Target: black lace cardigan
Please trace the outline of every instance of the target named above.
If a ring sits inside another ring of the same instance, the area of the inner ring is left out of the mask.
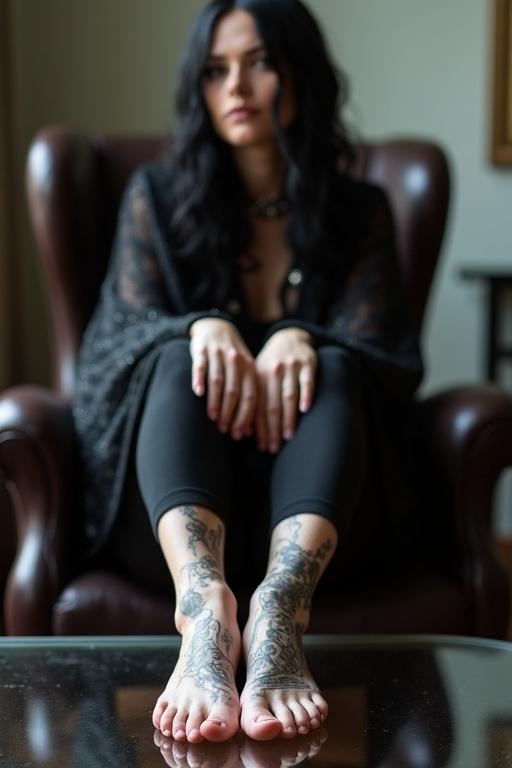
[[[83,469],[84,517],[82,527],[85,552],[94,553],[104,542],[117,515],[125,482],[126,470],[142,399],[161,344],[175,337],[186,337],[191,323],[203,316],[218,316],[239,324],[243,317],[243,297],[235,294],[226,299],[225,305],[203,310],[193,306],[181,264],[173,254],[167,233],[171,200],[172,171],[164,165],[155,164],[142,167],[130,179],[123,197],[111,259],[96,310],[86,330],[79,355],[73,410]],[[286,326],[303,327],[312,334],[316,345],[337,344],[351,352],[361,369],[375,441],[380,458],[383,493],[389,500],[400,528],[409,509],[405,493],[401,492],[402,461],[405,457],[404,436],[414,392],[422,376],[422,365],[416,337],[412,333],[395,253],[392,219],[386,197],[379,188],[346,178],[340,180],[339,216],[345,219],[344,236],[339,244],[339,261],[328,274],[312,273],[302,280],[301,264],[293,264],[293,284],[300,282],[297,307],[269,328],[268,335]]]

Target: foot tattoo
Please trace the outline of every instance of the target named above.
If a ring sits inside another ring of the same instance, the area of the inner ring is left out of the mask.
[[[242,696],[242,727],[250,737],[261,740],[271,739],[278,735],[290,737],[317,728],[327,715],[327,705],[320,693],[308,669],[302,648],[302,635],[308,624],[312,596],[325,561],[333,546],[328,538],[315,550],[304,549],[298,542],[302,525],[295,517],[285,525],[285,536],[277,541],[268,573],[253,597],[249,620],[244,633],[244,646],[247,662],[247,681]]]
[[[236,622],[236,600],[224,581],[221,562],[222,526],[218,523],[211,529],[199,519],[194,508],[187,506],[177,510],[186,520],[185,528],[188,533],[187,548],[192,559],[181,570],[182,592],[176,609],[176,626],[180,629],[183,639],[178,662],[166,688],[158,700],[153,715],[153,723],[166,737],[198,743],[205,739],[212,741],[226,741],[238,730],[239,700],[234,678],[240,652],[240,634]]]
[[[226,741],[237,732],[240,717],[242,729],[253,739],[264,741],[280,736],[291,737],[318,728],[327,715],[327,706],[307,666],[302,647],[302,635],[308,623],[314,589],[333,548],[331,540],[327,538],[314,550],[305,548],[299,543],[302,523],[294,517],[281,526],[285,534],[275,542],[267,575],[254,594],[243,640],[247,671],[247,680],[240,701],[236,689],[234,676],[240,653],[241,640],[236,621],[236,600],[224,581],[221,562],[222,532],[221,523],[211,529],[199,519],[194,507],[183,507],[178,510],[186,518],[187,544],[191,559],[182,569],[181,592],[176,613],[176,624],[184,636],[176,667],[165,690],[158,700],[153,715],[153,724],[167,737],[196,744],[204,740]]]

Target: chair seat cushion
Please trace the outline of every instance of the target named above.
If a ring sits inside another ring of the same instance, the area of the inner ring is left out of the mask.
[[[348,592],[339,591],[319,592],[315,598],[309,632],[327,634],[431,633],[438,634],[473,634],[467,618],[470,614],[461,591],[452,583],[439,576],[419,571],[415,573],[408,572],[406,579],[397,575],[382,581],[379,585]],[[139,635],[176,633],[173,617],[174,599],[171,590],[168,597],[145,590],[121,577],[106,571],[96,571],[85,574],[71,582],[62,593],[53,610],[53,632],[57,635]],[[239,600],[239,618],[243,625],[247,612],[249,594],[236,595]]]

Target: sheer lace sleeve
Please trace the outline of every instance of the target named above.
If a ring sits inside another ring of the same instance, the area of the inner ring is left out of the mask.
[[[93,376],[102,366],[102,375],[107,367],[113,380],[114,369],[121,376],[129,377],[131,368],[161,343],[176,337],[188,337],[189,326],[197,319],[216,314],[215,310],[194,311],[187,300],[181,283],[179,270],[174,265],[166,227],[169,214],[169,175],[156,165],[140,167],[132,176],[123,194],[111,257],[98,304],[85,332],[81,345],[79,376]]]
[[[124,195],[119,217],[115,248],[116,254],[116,279],[119,298],[133,309],[144,309],[149,307],[164,308],[166,303],[164,281],[157,260],[152,240],[151,205],[147,189],[142,176],[137,173],[132,179]]]

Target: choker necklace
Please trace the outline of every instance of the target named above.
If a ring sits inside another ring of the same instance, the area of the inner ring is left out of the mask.
[[[290,205],[287,199],[283,197],[277,198],[260,198],[249,200],[246,209],[249,216],[259,218],[270,219],[282,217],[288,213],[290,209]]]

